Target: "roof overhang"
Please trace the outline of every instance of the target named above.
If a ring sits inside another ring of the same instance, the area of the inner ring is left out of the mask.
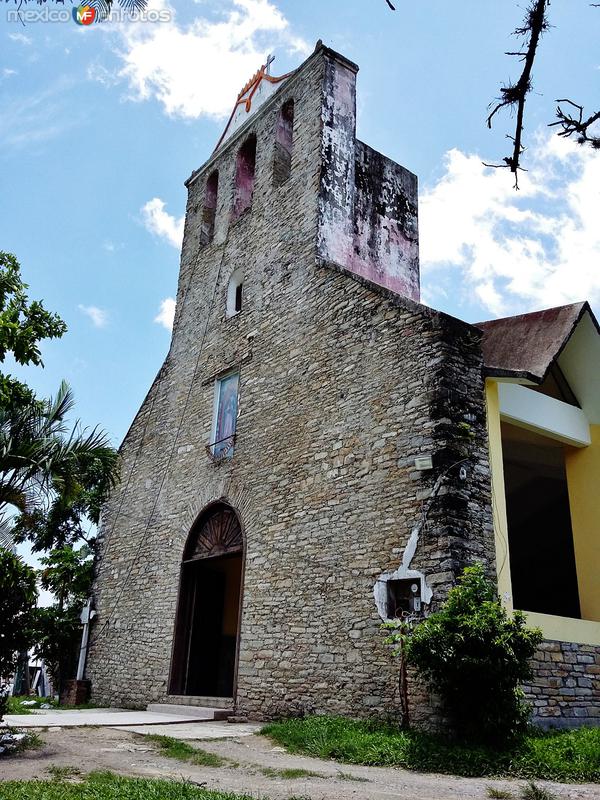
[[[482,344],[486,375],[507,382],[535,385],[543,383],[552,365],[557,363],[591,424],[600,424],[600,327],[588,302],[583,302],[529,314],[484,322],[475,325],[483,330]]]

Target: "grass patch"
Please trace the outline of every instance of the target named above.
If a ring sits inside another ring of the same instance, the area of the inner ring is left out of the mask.
[[[58,707],[58,702],[52,698],[48,698],[36,696],[12,696],[8,698],[9,711],[6,713],[17,714],[31,713],[31,711],[39,708],[43,705],[49,705],[53,708]],[[22,706],[23,702],[28,703],[33,702],[35,705]]]
[[[349,773],[342,772],[338,772],[335,777],[341,780],[349,781],[354,782],[362,782],[364,783],[369,782],[369,779],[362,777],[353,775]]]
[[[17,743],[15,747],[2,755],[3,759],[9,758],[21,752],[26,750],[39,748],[43,745],[43,741],[38,734],[27,731],[25,737],[21,741]],[[14,733],[23,733],[14,727],[4,727],[0,730],[0,734],[3,734],[7,732]]]
[[[43,740],[37,733],[27,732],[26,738],[19,744],[17,748],[17,752],[26,750],[40,748],[43,744]]]
[[[312,771],[300,768],[289,768],[279,769],[268,767],[261,768],[261,772],[266,776],[272,778],[295,779],[301,778],[318,777],[320,778],[327,777],[322,774]]]
[[[487,747],[467,746],[443,738],[415,731],[402,731],[390,724],[373,721],[357,721],[344,718],[320,716],[287,720],[267,725],[262,732],[293,753],[301,753],[326,759],[333,759],[346,763],[374,766],[390,766],[425,772],[436,772],[471,777],[513,777],[531,780],[552,780],[560,782],[600,782],[600,728],[582,728],[575,730],[553,732],[531,731],[510,750],[500,751]]]
[[[8,698],[8,706],[6,714],[17,715],[30,715],[44,703],[48,703],[54,707],[56,705],[54,701],[46,698],[22,696],[12,697],[12,696]],[[35,705],[22,705],[24,701],[28,703],[33,701]]]
[[[0,800],[254,800],[250,796],[204,790],[190,783],[181,783],[176,781],[127,778],[108,773],[92,773],[79,783],[67,783],[59,781],[18,781],[0,782]]]
[[[535,783],[531,782],[520,788],[519,793],[520,800],[558,800],[557,796],[547,789],[537,786]],[[493,788],[495,787],[487,787],[487,795],[494,800],[514,800],[515,795],[509,791]]]
[[[186,742],[171,737],[151,734],[145,736],[146,739],[158,745],[162,754],[170,758],[200,766],[211,767],[221,767],[227,764],[227,760],[217,755],[201,749],[192,746]]]
[[[79,776],[81,772],[78,768],[70,766],[51,765],[45,769],[50,774],[54,780],[62,780],[62,781]]]
[[[530,783],[521,790],[521,796],[522,800],[557,800],[556,795],[548,790],[533,783]]]
[[[92,702],[73,706],[60,706],[58,702],[51,698],[47,698],[35,696],[18,696],[8,698],[8,707],[7,714],[18,715],[26,715],[31,714],[37,710],[44,710],[48,711],[55,710],[84,710],[91,709],[100,708],[104,707]],[[51,709],[41,709],[41,705],[50,705]],[[29,703],[33,701],[36,705],[23,705],[24,702]]]

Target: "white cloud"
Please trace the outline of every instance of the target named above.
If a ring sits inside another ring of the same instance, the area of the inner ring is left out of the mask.
[[[78,308],[84,314],[89,317],[95,327],[100,328],[105,327],[108,321],[108,315],[106,311],[95,306],[86,306],[79,304]]]
[[[31,45],[33,40],[28,36],[22,33],[9,33],[8,36],[12,41],[20,43],[27,46]]]
[[[69,129],[79,125],[83,118],[80,112],[69,107],[66,94],[73,84],[73,78],[58,78],[51,86],[35,94],[14,97],[10,103],[6,103],[0,118],[0,140],[4,147],[30,147],[62,134]]]
[[[11,77],[18,74],[17,70],[15,70],[11,68],[3,68],[2,72],[2,76],[5,78]]]
[[[446,154],[445,172],[435,184],[423,192],[420,205],[421,259],[425,292],[430,299],[442,296],[449,279],[456,285],[458,272],[465,302],[472,302],[475,297],[484,309],[494,315],[510,314],[582,300],[600,301],[600,226],[597,221],[600,201],[600,154],[555,136],[539,135],[527,153],[529,172],[519,175],[520,191],[514,192],[512,177],[506,170],[483,167],[481,156],[452,150]]]
[[[230,112],[239,90],[264,61],[267,53],[279,47],[294,52],[307,53],[309,49],[304,41],[291,33],[288,20],[271,0],[227,0],[217,17],[210,18],[207,13],[186,25],[177,24],[175,11],[166,0],[150,0],[149,8],[170,12],[170,22],[130,25],[119,28],[122,43],[117,52],[124,63],[118,74],[128,82],[133,100],[157,99],[169,115],[191,118],[203,116],[222,118]],[[97,76],[105,83],[109,80],[105,70]]]
[[[123,242],[115,242],[108,239],[103,241],[102,248],[108,253],[113,254],[124,249],[125,246]]]
[[[160,199],[155,197],[144,205],[141,210],[143,222],[148,231],[156,235],[167,240],[167,242],[178,249],[181,247],[184,225],[184,217],[176,218],[165,211],[165,203]]]
[[[86,73],[88,79],[97,81],[108,89],[119,83],[119,77],[117,73],[108,69],[103,65],[97,61],[88,65]]]
[[[172,330],[174,321],[176,302],[174,298],[169,297],[164,299],[161,303],[159,312],[153,321],[160,324],[169,331]]]

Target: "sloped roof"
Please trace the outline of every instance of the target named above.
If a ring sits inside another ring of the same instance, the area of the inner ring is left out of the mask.
[[[476,327],[483,330],[482,346],[485,366],[488,374],[524,378],[536,383],[541,383],[553,361],[559,355],[571,336],[584,313],[588,311],[596,326],[598,325],[587,302],[581,302],[522,315],[476,323]]]

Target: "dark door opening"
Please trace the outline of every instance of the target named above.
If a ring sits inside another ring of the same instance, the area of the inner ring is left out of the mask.
[[[234,693],[235,673],[239,624],[242,571],[241,533],[234,513],[229,509],[220,507],[194,527],[187,544],[182,565],[171,674],[170,694],[215,697],[232,697]]]
[[[502,422],[502,439],[511,576],[514,607],[522,610],[547,614],[580,618],[580,606],[563,445],[540,435]]]

